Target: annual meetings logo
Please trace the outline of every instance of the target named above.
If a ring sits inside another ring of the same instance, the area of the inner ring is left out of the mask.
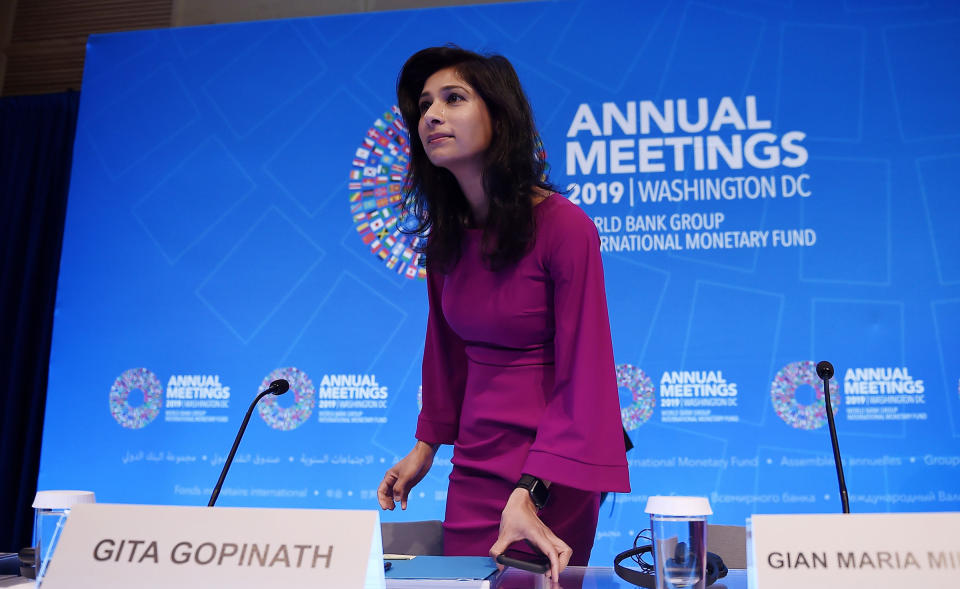
[[[822,384],[816,373],[816,364],[812,361],[797,361],[784,366],[776,375],[771,387],[771,395],[773,407],[777,415],[790,426],[798,429],[813,430],[824,426],[827,422],[825,397]],[[797,403],[796,391],[802,386],[811,386],[815,392],[815,400],[809,404]],[[835,416],[838,412],[840,403],[840,395],[835,381],[830,381],[831,405]]]
[[[123,427],[129,429],[139,429],[144,427],[154,420],[159,413],[162,402],[162,387],[159,380],[155,374],[146,368],[132,368],[122,373],[114,382],[109,393],[109,406],[112,417]],[[131,392],[141,391],[143,396],[143,402],[136,406],[131,404],[129,399]]]
[[[616,366],[617,384],[618,388],[625,388],[631,395],[632,401],[627,407],[621,408],[621,416],[623,427],[628,431],[636,430],[652,416],[655,403],[654,387],[650,378],[643,370],[630,364],[620,364]]]
[[[310,416],[316,403],[315,389],[312,381],[306,373],[294,367],[278,368],[268,374],[260,384],[260,390],[266,390],[274,380],[285,379],[289,384],[289,392],[293,393],[294,399],[292,406],[285,408],[279,405],[277,396],[268,395],[258,404],[257,411],[267,425],[274,429],[285,431],[293,430],[305,422]]]
[[[419,251],[423,238],[403,232],[416,226],[415,220],[402,215],[403,184],[410,156],[409,135],[396,105],[376,120],[354,153],[348,184],[348,203],[357,233],[374,258],[398,275],[411,279],[425,279],[426,273],[423,254]]]
[[[616,369],[617,383],[622,399],[621,415],[622,425],[626,431],[634,431],[652,418],[655,407],[660,406],[660,423],[737,423],[740,418],[738,411],[739,403],[738,383],[727,379],[721,369],[672,369],[661,372],[659,394],[655,389],[652,379],[642,369],[630,364],[617,364]],[[623,399],[625,392],[630,394],[630,400]]]

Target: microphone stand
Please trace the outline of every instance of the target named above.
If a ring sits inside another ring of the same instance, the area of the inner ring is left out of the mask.
[[[828,426],[831,438],[832,447],[837,473],[843,513],[847,514],[850,513],[846,486],[843,471],[834,418],[831,403],[829,387],[829,381],[835,373],[833,367],[828,361],[823,361],[817,364],[816,370],[817,374],[823,381],[827,419],[828,419]]]
[[[208,503],[208,507],[213,507],[218,497],[226,475],[232,462],[253,411],[259,401],[268,394],[280,395],[286,392],[289,388],[289,384],[285,379],[280,379],[272,382],[270,386],[259,394],[250,405],[243,420],[242,424],[236,437],[212,494]]]

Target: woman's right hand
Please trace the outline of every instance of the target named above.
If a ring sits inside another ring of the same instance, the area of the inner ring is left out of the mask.
[[[410,490],[423,479],[431,467],[439,444],[433,445],[418,440],[409,454],[386,471],[378,490],[378,498],[381,508],[385,510],[395,510],[396,502],[400,502],[401,509],[405,510],[407,506],[407,501]]]

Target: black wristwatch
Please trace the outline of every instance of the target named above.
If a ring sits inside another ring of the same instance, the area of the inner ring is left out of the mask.
[[[549,495],[549,490],[545,483],[540,479],[531,475],[523,474],[517,483],[516,488],[521,488],[525,489],[529,492],[531,499],[538,511],[542,509],[547,502]]]

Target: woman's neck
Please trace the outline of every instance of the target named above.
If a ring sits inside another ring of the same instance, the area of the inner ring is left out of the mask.
[[[482,173],[462,173],[453,173],[463,193],[467,200],[470,207],[473,221],[477,227],[482,227],[486,222],[489,211],[489,198],[485,192],[483,184]],[[532,195],[533,205],[537,205],[552,193],[548,190],[539,187],[535,187]]]
[[[489,198],[484,191],[482,173],[478,171],[474,173],[466,173],[454,174],[459,184],[461,189],[469,204],[474,223],[478,226],[483,226],[486,222],[489,210]]]

